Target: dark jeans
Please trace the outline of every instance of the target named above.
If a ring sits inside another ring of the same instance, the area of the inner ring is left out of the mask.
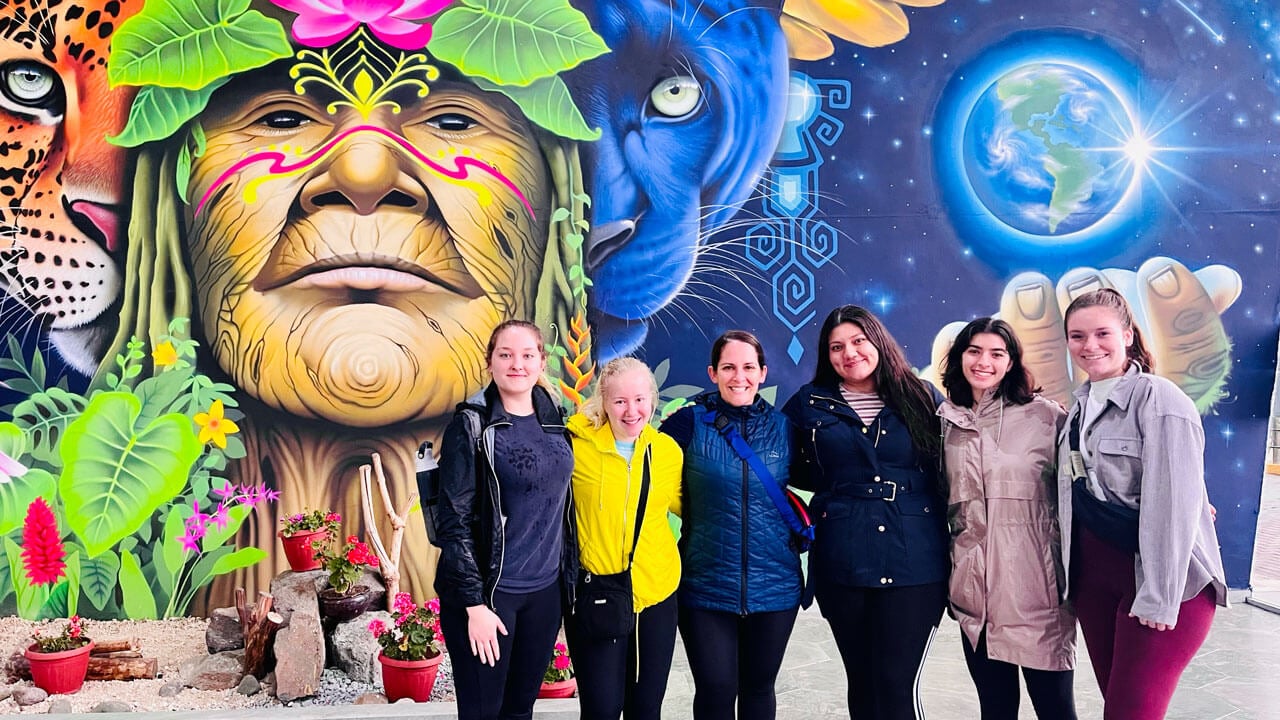
[[[943,613],[947,594],[946,582],[894,588],[867,588],[842,586],[818,582],[816,598],[823,615],[829,622],[848,677],[848,706],[853,720],[921,720],[924,716],[918,695],[919,679],[925,657]]]
[[[579,700],[582,720],[615,720],[621,716],[629,720],[656,720],[660,717],[674,651],[677,623],[677,606],[674,594],[665,600],[642,611],[637,618],[637,630],[628,637],[615,640],[595,640],[582,635],[572,614],[566,618],[565,630],[578,682]]]
[[[694,680],[695,690],[693,716],[696,720],[734,720],[736,703],[738,720],[773,720],[776,712],[775,682],[780,669],[785,649],[796,619],[798,607],[783,611],[740,614],[691,608],[682,606],[679,610],[679,627]]]
[[[1018,665],[988,658],[985,631],[979,638],[977,648],[971,648],[968,639],[962,634],[964,653],[969,672],[975,684],[981,707],[981,720],[1017,720],[1020,701],[1018,678]],[[1073,691],[1074,670],[1046,671],[1022,667],[1022,673],[1038,720],[1076,720]]]
[[[1136,596],[1134,556],[1109,545],[1078,524],[1071,567],[1076,574],[1073,594],[1077,616],[1104,702],[1104,720],[1161,720],[1164,716],[1181,675],[1206,638],[1216,610],[1214,588],[1209,584],[1196,596],[1182,603],[1174,629],[1161,631],[1144,626],[1128,613]]]
[[[452,665],[459,720],[521,720],[531,718],[534,704],[546,669],[551,659],[562,616],[560,585],[554,582],[549,588],[525,594],[512,594],[496,591],[494,599],[496,611],[507,631],[507,635],[498,634],[499,660],[492,668],[471,653],[468,631],[467,608],[441,603],[441,626]]]

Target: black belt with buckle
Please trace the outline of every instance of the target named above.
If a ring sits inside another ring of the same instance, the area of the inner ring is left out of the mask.
[[[899,488],[898,484],[893,481],[883,481],[872,483],[861,483],[856,485],[848,491],[849,496],[859,499],[882,499],[890,502],[895,501]],[[902,492],[908,492],[907,488],[903,487]]]

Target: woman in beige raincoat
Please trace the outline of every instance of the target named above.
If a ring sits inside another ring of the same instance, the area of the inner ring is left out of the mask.
[[[1035,393],[1032,375],[1023,367],[1021,347],[1011,327],[1002,320],[982,318],[965,325],[946,356],[942,380],[949,399],[938,410],[943,429],[945,474],[949,485],[949,524],[952,540],[949,597],[951,611],[961,626],[966,661],[979,695],[982,720],[1017,720],[1019,692],[1017,673],[1020,667],[1039,720],[1076,719],[1072,689],[1075,654],[1075,617],[1061,598],[1061,564],[1055,506],[1055,442],[1066,413],[1059,405]]]

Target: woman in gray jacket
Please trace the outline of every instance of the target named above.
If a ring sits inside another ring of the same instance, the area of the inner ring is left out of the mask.
[[[949,608],[961,627],[965,659],[979,697],[982,720],[1017,720],[1020,696],[1018,676],[1020,668],[1038,720],[1074,720],[1075,616],[1060,595],[1061,557],[1056,512],[1056,439],[1066,413],[1059,405],[1039,395],[1030,372],[1023,365],[1021,345],[1008,322],[982,317],[963,327],[946,356],[941,380],[949,398],[937,410],[942,420],[944,468],[948,486],[952,568],[949,583]]]
[[[1151,374],[1152,362],[1126,300],[1115,290],[1101,289],[1077,297],[1064,313],[1068,346],[1075,367],[1089,378],[1075,393],[1076,400],[1059,443],[1059,522],[1063,530],[1073,530],[1074,540],[1063,545],[1063,556],[1077,613],[1104,701],[1104,720],[1156,720],[1163,718],[1180,676],[1208,634],[1216,606],[1227,604],[1223,568],[1204,481],[1204,434],[1194,403],[1170,380]]]

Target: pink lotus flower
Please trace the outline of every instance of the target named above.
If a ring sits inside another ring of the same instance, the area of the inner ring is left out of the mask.
[[[452,0],[271,0],[274,4],[298,15],[292,26],[292,35],[297,42],[308,47],[325,47],[335,44],[354,32],[363,23],[375,37],[387,44],[403,50],[419,50],[425,48],[431,37],[432,26],[422,21],[443,9]]]
[[[26,474],[28,468],[4,452],[0,450],[0,483],[8,483],[14,478],[19,478]]]

